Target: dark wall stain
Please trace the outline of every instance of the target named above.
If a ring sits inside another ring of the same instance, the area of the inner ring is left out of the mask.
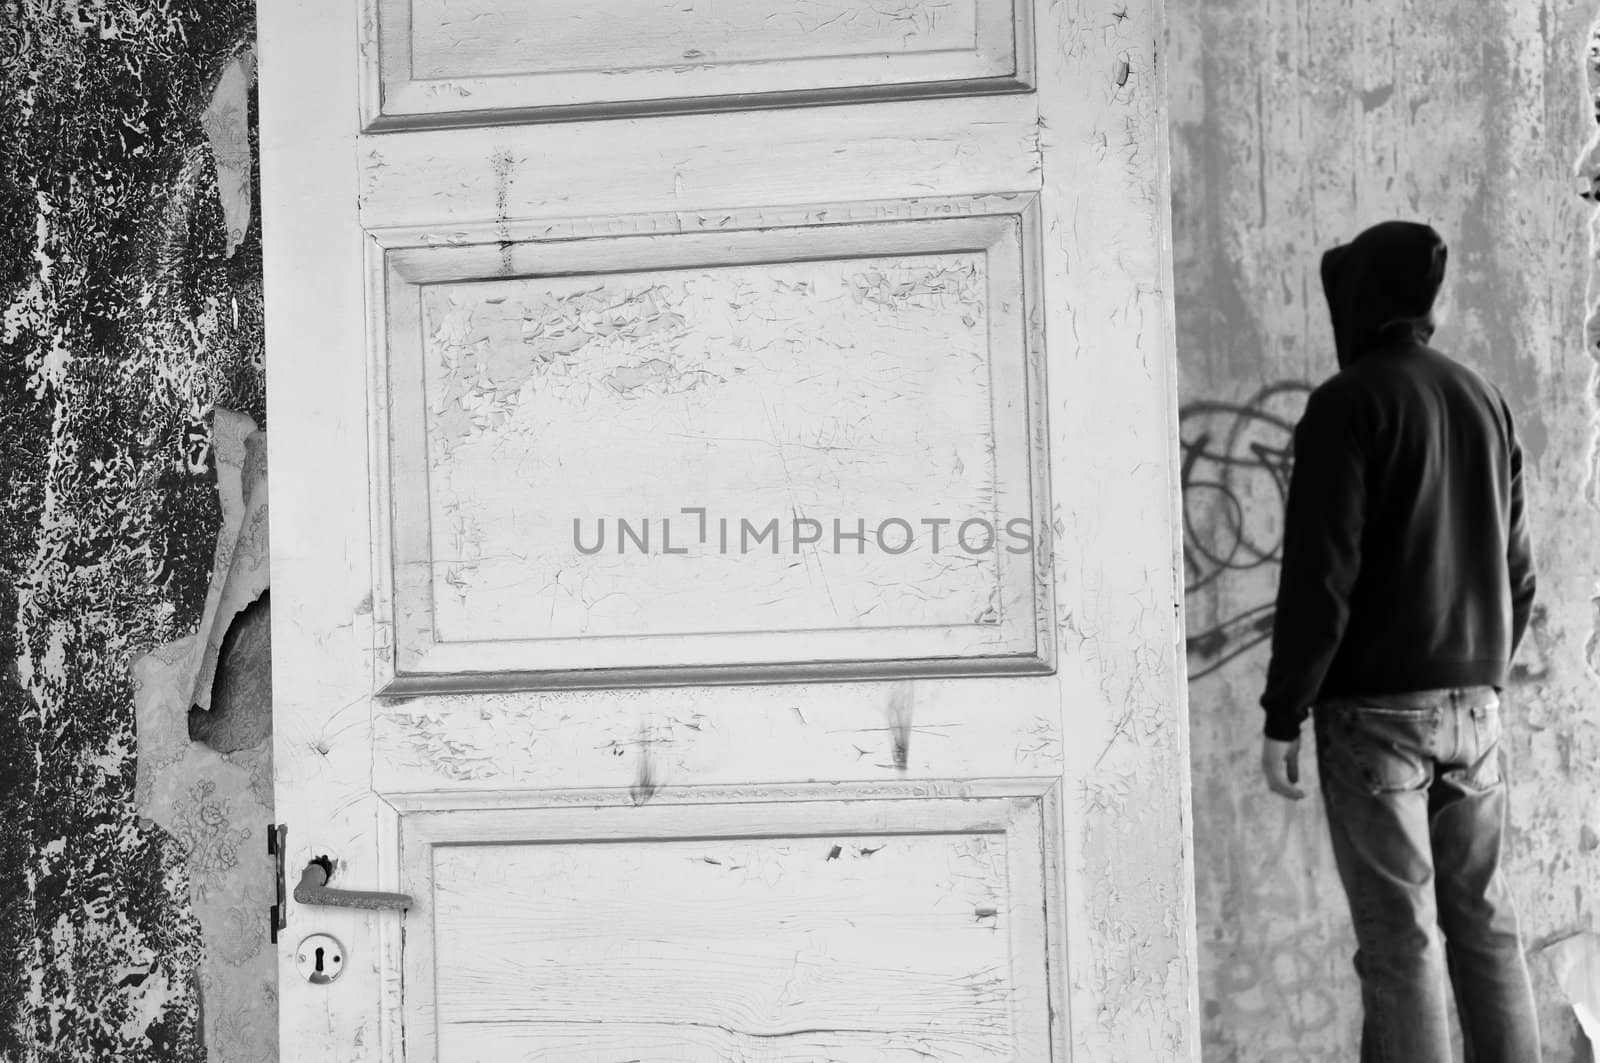
[[[264,593],[235,617],[219,649],[210,710],[192,706],[188,714],[189,740],[202,742],[219,752],[227,753],[259,747],[271,737],[271,669],[270,592]]]

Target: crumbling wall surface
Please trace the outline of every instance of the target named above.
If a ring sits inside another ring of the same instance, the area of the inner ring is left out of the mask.
[[[210,441],[212,410],[223,405],[262,423],[259,229],[240,230],[236,208],[225,219],[215,160],[239,158],[238,144],[219,154],[208,134],[218,82],[244,76],[236,62],[253,34],[253,6],[245,0],[10,0],[0,5],[0,660],[0,990],[0,1059],[33,1063],[103,1060],[150,1063],[203,1059],[196,1000],[202,942],[191,905],[187,842],[141,819],[135,804],[135,658],[195,633],[202,618],[221,518]],[[248,861],[259,838],[247,850],[209,849],[217,861]],[[221,191],[237,204],[237,173]]]
[[[1292,805],[1268,794],[1258,778],[1260,710],[1291,430],[1308,389],[1336,368],[1317,267],[1321,250],[1386,217],[1429,221],[1450,243],[1446,322],[1434,342],[1499,383],[1513,408],[1524,441],[1541,582],[1540,601],[1507,694],[1513,774],[1509,868],[1524,920],[1550,1063],[1592,1059],[1543,948],[1596,925],[1600,881],[1600,691],[1586,655],[1597,626],[1592,600],[1600,570],[1600,524],[1585,495],[1591,469],[1593,353],[1584,341],[1589,205],[1579,198],[1573,167],[1595,126],[1583,70],[1594,6],[1559,0],[1395,4],[1384,0],[1171,0],[1169,49],[1178,346],[1181,374],[1192,743],[1204,1054],[1209,1061],[1353,1060],[1360,1016],[1346,906],[1336,878],[1318,800]]]

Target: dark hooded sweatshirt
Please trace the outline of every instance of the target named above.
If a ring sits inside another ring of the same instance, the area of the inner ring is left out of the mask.
[[[1522,458],[1508,407],[1498,391],[1473,371],[1428,346],[1433,331],[1432,308],[1443,279],[1447,250],[1438,233],[1424,224],[1385,221],[1324,254],[1320,272],[1331,315],[1340,372],[1312,392],[1295,433],[1271,658],[1264,697],[1267,737],[1292,741],[1312,704],[1331,697],[1394,693],[1479,685],[1500,687],[1528,621],[1536,583],[1524,509]]]

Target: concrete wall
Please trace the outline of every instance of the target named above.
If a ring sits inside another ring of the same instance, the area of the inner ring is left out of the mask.
[[[1360,1016],[1346,904],[1335,875],[1318,801],[1293,806],[1266,793],[1257,773],[1260,712],[1290,430],[1306,391],[1336,368],[1316,263],[1321,250],[1386,217],[1427,220],[1449,241],[1448,318],[1435,343],[1495,380],[1508,395],[1525,442],[1541,579],[1540,602],[1509,693],[1514,784],[1509,862],[1531,949],[1550,1063],[1592,1059],[1539,948],[1595,924],[1600,891],[1600,698],[1585,650],[1597,630],[1593,598],[1600,569],[1600,528],[1585,495],[1591,468],[1593,358],[1584,338],[1589,212],[1572,171],[1594,127],[1583,64],[1594,7],[1561,0],[1494,0],[1395,4],[1385,0],[1171,0],[1169,48],[1176,278],[1186,480],[1192,740],[1205,1058],[1209,1061],[1353,1060]]]

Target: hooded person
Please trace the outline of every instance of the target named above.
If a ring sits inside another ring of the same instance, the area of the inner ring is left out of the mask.
[[[1450,1063],[1447,971],[1473,1063],[1537,1063],[1540,1037],[1516,917],[1500,866],[1505,810],[1500,693],[1530,615],[1536,582],[1523,495],[1522,457],[1509,407],[1494,385],[1433,347],[1434,309],[1445,275],[1447,248],[1435,229],[1412,221],[1387,221],[1324,253],[1320,266],[1340,371],[1313,391],[1295,431],[1270,663],[1261,704],[1265,712],[1261,769],[1274,792],[1298,800],[1299,730],[1309,714],[1315,723],[1318,772],[1338,868],[1355,924],[1364,1014],[1362,1063]]]
[[[1406,335],[1427,344],[1434,330],[1432,311],[1443,283],[1448,250],[1439,234],[1426,224],[1390,220],[1363,231],[1351,244],[1336,246],[1323,254],[1320,273],[1332,321],[1338,365],[1342,370],[1363,354]]]

